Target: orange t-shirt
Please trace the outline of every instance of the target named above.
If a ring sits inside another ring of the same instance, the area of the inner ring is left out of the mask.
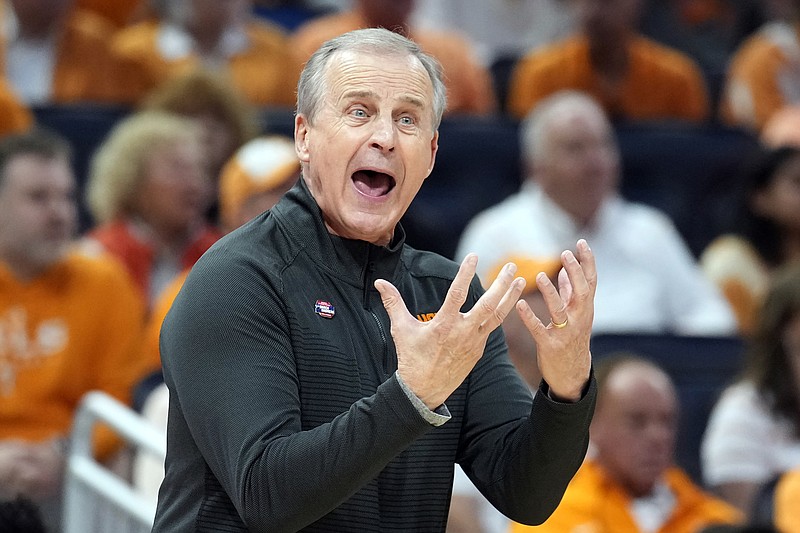
[[[538,527],[512,524],[511,533],[540,532],[565,533],[640,533],[630,510],[632,499],[628,493],[611,479],[597,463],[590,459],[583,464],[569,485],[559,506],[546,522]],[[671,515],[657,532],[662,533],[695,533],[704,527],[714,524],[739,524],[745,519],[738,510],[724,502],[704,492],[692,482],[688,476],[675,466],[665,471],[664,480],[675,498],[674,510]]]
[[[411,30],[410,37],[428,54],[436,58],[441,65],[445,80],[448,101],[447,112],[485,114],[496,110],[496,100],[490,74],[486,68],[477,61],[467,40],[456,33],[422,30]],[[293,48],[297,50],[304,62],[326,41],[349,31],[369,27],[368,23],[358,11],[349,11],[316,18],[299,27],[291,37]]]
[[[583,36],[575,36],[538,49],[522,57],[513,71],[509,86],[508,111],[520,120],[541,100],[558,91],[568,89],[583,91],[596,98],[612,118],[635,120],[653,120],[674,119],[694,121],[704,121],[709,115],[708,94],[703,76],[698,66],[688,56],[643,37],[634,37],[629,44],[629,64],[627,74],[613,90],[604,89],[600,77],[590,63],[588,40]]]
[[[90,390],[102,390],[129,405],[133,386],[143,376],[144,370],[140,357],[144,312],[140,297],[122,266],[107,255],[91,257],[76,250],[31,282],[19,281],[4,264],[0,263],[0,439],[18,439],[38,441],[67,436],[71,428],[73,416],[83,395]],[[112,450],[117,442],[109,432],[96,441],[96,453],[102,457]]]

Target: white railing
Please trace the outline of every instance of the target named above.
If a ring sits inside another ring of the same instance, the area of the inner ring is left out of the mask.
[[[117,434],[132,448],[152,455],[162,461],[167,453],[163,435],[147,421],[130,408],[103,392],[95,391],[85,395],[76,414],[71,435],[65,478],[65,491],[62,521],[64,533],[143,533],[150,532],[155,514],[155,505],[151,500],[135,490],[131,483],[95,460],[92,454],[92,437],[95,427],[99,424],[110,427]]]

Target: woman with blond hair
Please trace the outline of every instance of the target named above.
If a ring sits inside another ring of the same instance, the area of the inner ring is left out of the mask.
[[[154,111],[133,114],[119,123],[95,153],[86,190],[86,200],[97,226],[88,233],[86,241],[98,244],[118,257],[125,265],[140,289],[143,297],[148,304],[178,272],[191,266],[220,235],[218,230],[206,222],[205,213],[211,199],[211,184],[207,173],[199,126],[190,120],[176,115]]]

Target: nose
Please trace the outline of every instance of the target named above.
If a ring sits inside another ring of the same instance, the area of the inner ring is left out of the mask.
[[[386,116],[378,116],[373,123],[373,128],[370,140],[370,146],[384,152],[390,152],[394,150],[395,144],[395,130],[393,118]]]

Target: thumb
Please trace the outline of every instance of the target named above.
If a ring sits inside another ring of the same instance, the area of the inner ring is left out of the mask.
[[[377,279],[374,284],[381,297],[382,302],[392,323],[395,324],[399,323],[410,315],[403,299],[396,287],[388,281],[381,279]]]

